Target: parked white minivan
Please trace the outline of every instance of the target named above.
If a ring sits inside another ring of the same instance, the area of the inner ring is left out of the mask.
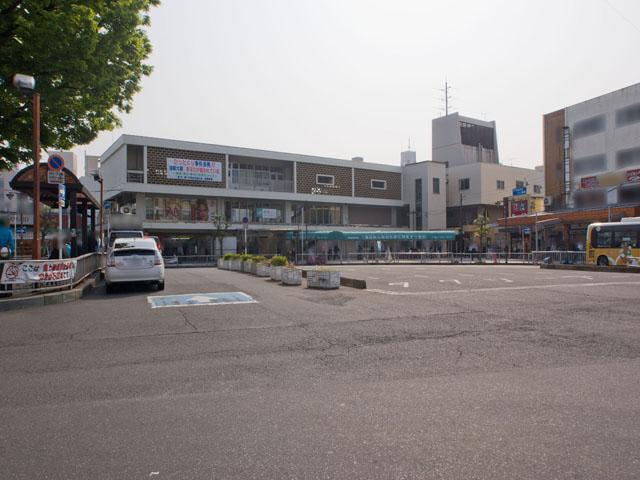
[[[114,284],[123,283],[147,283],[156,285],[158,290],[164,290],[164,263],[155,241],[148,238],[116,238],[108,255],[105,271],[106,292],[113,293]]]

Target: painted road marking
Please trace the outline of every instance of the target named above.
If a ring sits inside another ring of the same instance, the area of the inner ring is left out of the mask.
[[[473,289],[463,289],[443,291],[433,290],[435,291],[411,292],[401,292],[376,289],[367,289],[364,291],[375,293],[403,296],[418,296],[436,294],[444,294],[453,293],[451,294],[468,293],[494,291],[530,290],[541,289],[545,289],[585,287],[599,287],[606,286],[629,285],[640,285],[640,282],[601,282],[599,283],[556,284],[541,285],[519,286],[489,287]]]
[[[592,276],[582,275],[565,275],[567,276],[562,276],[559,278],[582,278],[590,280],[594,280]]]
[[[388,286],[401,286],[404,288],[408,288],[409,286],[409,282],[393,282],[388,284],[390,285]]]
[[[212,305],[237,304],[250,303],[258,303],[252,297],[242,292],[217,292],[213,293],[199,293],[175,295],[157,296],[148,296],[147,299],[152,308],[177,307]]]
[[[443,280],[442,279],[438,281],[441,283],[448,282],[454,282],[459,285],[462,283],[460,281],[456,279],[453,279]]]
[[[502,280],[506,283],[513,283],[513,280],[505,278],[500,278],[500,280]]]
[[[377,277],[372,277],[370,276],[366,278],[374,280],[378,280],[381,278]]]

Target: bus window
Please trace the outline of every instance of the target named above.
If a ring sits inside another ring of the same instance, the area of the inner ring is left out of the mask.
[[[593,232],[593,237],[592,246],[596,248],[610,248],[612,245],[612,232],[604,229],[599,231],[595,230]]]

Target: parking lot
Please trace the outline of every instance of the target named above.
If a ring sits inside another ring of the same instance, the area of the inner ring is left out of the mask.
[[[369,290],[343,288],[331,292],[284,286],[246,274],[202,268],[168,270],[164,293],[134,286],[109,295],[99,290],[78,302],[3,313],[0,324],[0,419],[5,427],[0,440],[2,478],[194,478],[401,478],[554,479],[597,478],[635,479],[639,477],[640,411],[640,275],[547,270],[526,266],[444,266],[343,266],[344,275],[367,280]]]

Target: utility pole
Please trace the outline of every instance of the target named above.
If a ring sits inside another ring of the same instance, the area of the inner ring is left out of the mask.
[[[459,210],[460,230],[463,250],[464,248],[464,236],[463,238],[464,232],[463,228],[464,222],[463,224],[462,208],[463,196],[462,192],[460,192],[459,197]]]

